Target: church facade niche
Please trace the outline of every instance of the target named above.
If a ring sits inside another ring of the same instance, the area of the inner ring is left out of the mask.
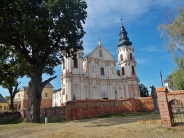
[[[101,47],[100,46],[99,53],[99,57],[102,57],[103,59],[103,55]]]

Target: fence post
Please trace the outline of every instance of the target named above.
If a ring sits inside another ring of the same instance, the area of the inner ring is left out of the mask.
[[[172,122],[172,118],[169,109],[170,111],[169,106],[167,96],[168,91],[166,87],[163,87],[155,89],[157,90],[158,103],[160,112],[161,122],[162,126],[165,127],[171,127],[173,126]]]

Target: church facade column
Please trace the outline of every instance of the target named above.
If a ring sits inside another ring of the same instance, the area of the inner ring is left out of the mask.
[[[98,62],[99,64],[98,60],[95,61],[96,65],[96,78],[99,78],[99,69]]]
[[[128,84],[124,85],[127,86],[125,88],[126,92],[125,90],[127,98],[131,98],[129,97]],[[128,82],[127,81],[127,83],[128,83]]]

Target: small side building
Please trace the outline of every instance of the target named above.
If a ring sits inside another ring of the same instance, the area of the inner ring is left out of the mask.
[[[57,90],[54,90],[53,92],[53,96],[52,107],[61,106],[62,106],[62,98],[61,100],[62,96],[61,88]]]
[[[27,91],[28,87],[27,86],[23,86],[25,87],[22,87],[16,95],[15,94],[14,103],[15,109],[19,110],[20,109],[25,109],[27,108],[28,98]],[[41,107],[39,108],[52,107],[52,99],[53,91],[53,87],[51,83],[48,83],[44,88],[42,92],[42,96]]]
[[[0,112],[2,112],[9,109],[9,105],[5,98],[0,94]]]

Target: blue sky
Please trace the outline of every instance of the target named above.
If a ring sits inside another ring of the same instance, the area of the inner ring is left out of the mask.
[[[135,49],[135,56],[137,63],[137,68],[138,78],[140,79],[140,83],[143,83],[148,89],[150,91],[150,86],[153,85],[156,87],[161,87],[160,77],[159,73],[162,72],[163,80],[170,74],[175,67],[171,54],[167,50],[163,45],[167,42],[160,38],[160,34],[157,29],[158,25],[163,23],[167,20],[166,15],[169,10],[175,9],[180,6],[184,5],[182,0],[119,0],[86,0],[88,7],[87,9],[88,15],[86,22],[83,26],[86,33],[83,39],[84,52],[84,56],[97,47],[99,36],[102,43],[105,48],[110,51],[113,56],[117,59],[117,45],[119,41],[119,33],[121,25],[121,18],[123,19],[123,23],[125,28],[128,33],[129,40],[133,43],[132,45]],[[61,86],[61,66],[57,66],[55,69],[57,78],[51,82],[55,89],[59,89]],[[21,82],[20,87],[27,86],[29,79],[25,77],[18,80]],[[8,91],[0,87],[0,93],[5,96],[9,95]],[[43,79],[46,79],[50,77],[49,75],[43,75]]]

